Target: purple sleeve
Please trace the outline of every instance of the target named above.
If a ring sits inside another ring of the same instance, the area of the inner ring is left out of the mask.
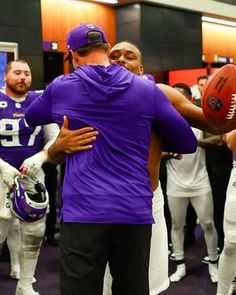
[[[188,153],[194,153],[197,148],[197,140],[190,126],[187,122],[175,109],[165,94],[157,87],[155,87],[155,109],[158,110],[158,116],[156,121],[154,125],[154,133],[155,129],[160,137],[161,135],[162,143],[162,149],[163,151],[179,153],[187,154]]]
[[[51,96],[50,94],[51,90],[51,86],[49,85],[41,95],[28,107],[25,114],[25,118],[28,125],[31,126],[45,125],[46,124],[53,123],[51,115]]]

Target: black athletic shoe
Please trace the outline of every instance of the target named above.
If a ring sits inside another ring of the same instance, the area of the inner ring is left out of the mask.
[[[203,265],[204,264],[208,264],[209,262],[209,256],[205,256],[202,260]],[[218,257],[219,259],[219,253],[221,253],[220,249],[217,247]]]

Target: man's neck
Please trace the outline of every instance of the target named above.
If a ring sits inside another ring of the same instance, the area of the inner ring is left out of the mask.
[[[79,61],[77,65],[76,63],[77,68],[78,66],[87,65],[101,65],[106,67],[110,65],[109,58],[108,60],[107,53],[103,51],[105,50],[100,50],[92,51],[91,53],[84,57],[79,57]]]
[[[7,87],[6,87],[3,92],[5,92],[5,94],[11,98],[16,101],[18,100],[20,101],[24,100],[27,95],[27,92],[19,94],[14,92],[10,89]]]

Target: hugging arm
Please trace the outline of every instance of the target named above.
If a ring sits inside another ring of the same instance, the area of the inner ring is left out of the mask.
[[[195,136],[191,128],[184,118],[177,112],[164,93],[157,87],[155,87],[155,108],[157,117],[155,123],[155,128],[157,132],[160,136],[162,140],[162,150],[168,152],[176,153],[181,154],[192,153],[196,151],[197,145],[197,141]]]
[[[93,146],[91,143],[96,140],[96,136],[99,134],[91,127],[86,127],[76,130],[69,130],[69,123],[68,119],[65,115],[63,118],[63,124],[61,128],[58,136],[54,143],[49,147],[48,151],[49,161],[55,164],[59,164],[64,162],[65,158],[65,154],[74,154],[72,153],[88,150],[92,148]]]
[[[157,84],[157,85],[166,95],[174,107],[186,120],[190,125],[194,127],[202,130],[208,133],[215,134],[223,134],[232,130],[236,128],[236,120],[232,118],[231,122],[224,126],[220,127],[216,127],[211,124],[204,115],[203,111],[201,108],[196,106],[190,102],[187,98],[175,89],[167,85],[161,84]]]

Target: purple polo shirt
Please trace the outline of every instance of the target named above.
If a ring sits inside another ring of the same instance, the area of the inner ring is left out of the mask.
[[[153,124],[168,148],[173,151],[180,152],[194,152],[196,148],[196,139],[191,129],[187,123],[172,106],[168,99],[156,85],[131,73],[121,66],[114,64],[107,67],[101,66],[91,66],[87,65],[77,68],[73,73],[56,78],[46,89],[36,102],[31,105],[26,113],[26,119],[29,125],[47,124],[55,121],[61,126],[65,114],[69,120],[69,128],[73,130],[87,126],[91,126],[99,131],[99,135],[93,145],[93,149],[66,156],[66,169],[63,187],[63,196],[62,217],[65,222],[102,223],[150,224],[154,222],[152,215],[152,192],[147,168],[147,164],[150,142],[151,128]]]

